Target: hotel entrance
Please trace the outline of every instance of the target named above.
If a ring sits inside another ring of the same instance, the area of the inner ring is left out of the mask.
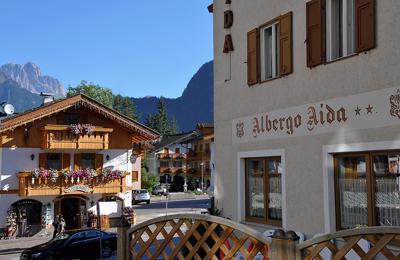
[[[87,208],[86,204],[89,199],[84,196],[61,196],[54,200],[54,216],[61,214],[65,220],[66,224],[66,230],[78,229],[86,225],[87,221]]]

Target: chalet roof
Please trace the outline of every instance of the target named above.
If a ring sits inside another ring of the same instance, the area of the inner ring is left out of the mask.
[[[188,140],[198,135],[199,134],[197,130],[189,132],[184,133],[166,136],[163,136],[160,142],[156,143],[153,150],[155,152],[160,151],[160,150],[165,148],[174,144],[183,143]]]
[[[152,141],[158,138],[159,134],[155,131],[148,127],[110,108],[83,94],[78,94],[78,95],[48,103],[36,108],[26,111],[22,113],[7,117],[1,120],[0,125],[0,133],[11,130],[26,124],[65,110],[73,107],[77,108],[84,107],[102,115],[107,118],[116,122],[120,125],[138,134],[139,136],[137,141]]]
[[[196,127],[197,129],[204,128],[214,128],[214,127],[213,123],[198,123]]]

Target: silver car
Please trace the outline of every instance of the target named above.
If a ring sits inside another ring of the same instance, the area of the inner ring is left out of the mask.
[[[132,203],[135,204],[139,203],[140,202],[146,202],[148,205],[150,202],[150,196],[149,192],[145,189],[142,189],[138,190],[132,190]]]

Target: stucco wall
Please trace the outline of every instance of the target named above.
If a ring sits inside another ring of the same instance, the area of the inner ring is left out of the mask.
[[[324,198],[326,192],[323,173],[332,165],[324,161],[324,146],[336,144],[364,143],[400,140],[399,126],[361,130],[339,131],[334,133],[237,144],[232,144],[232,119],[320,101],[332,98],[352,95],[385,88],[400,86],[400,50],[397,46],[400,36],[400,18],[398,14],[400,7],[400,1],[381,0],[377,1],[377,47],[371,51],[340,61],[310,69],[306,67],[306,21],[306,1],[290,0],[276,0],[232,1],[232,5],[226,5],[224,0],[214,0],[214,107],[216,151],[216,196],[219,207],[223,209],[224,215],[239,221],[244,220],[244,184],[239,177],[244,174],[240,166],[238,156],[240,152],[282,150],[285,158],[284,173],[285,206],[283,224],[285,228],[303,232],[309,234],[321,233],[327,230],[327,218],[332,218],[324,210],[330,202]],[[285,77],[249,87],[247,85],[247,32],[289,11],[293,11],[293,73]],[[222,53],[224,36],[229,33],[233,36],[234,51],[228,54]],[[231,29],[223,29],[223,14],[224,10],[233,10],[234,22]],[[238,200],[242,208],[238,208]]]

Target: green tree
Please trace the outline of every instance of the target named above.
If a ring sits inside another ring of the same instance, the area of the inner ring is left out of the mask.
[[[115,95],[113,99],[113,109],[127,116],[132,119],[137,120],[137,117],[136,108],[131,98],[130,97],[126,97],[119,95]]]
[[[161,97],[158,103],[157,107],[156,124],[156,128],[158,132],[162,135],[169,135],[170,133],[170,127],[168,119],[166,104],[164,98]]]
[[[178,123],[176,118],[177,117],[173,116],[170,122],[170,134],[176,134],[180,132],[179,129]]]
[[[78,86],[74,87],[69,87],[67,93],[68,97],[79,94],[84,94],[92,98],[106,106],[110,107],[119,112],[134,120],[137,120],[136,108],[131,98],[129,97],[119,95],[114,95],[111,89],[99,86],[92,83],[88,83],[87,81],[82,80]]]
[[[158,184],[158,180],[156,176],[154,176],[149,173],[148,172],[147,167],[146,160],[142,160],[141,169],[141,187],[142,189],[146,189],[151,193],[154,186],[155,186]]]
[[[106,106],[107,106],[111,108],[113,107],[113,94],[111,89],[102,87],[86,81],[82,80],[80,84],[78,86],[74,87],[68,87],[67,93],[67,97],[68,97],[79,94],[84,94],[92,98]]]
[[[149,113],[145,121],[146,126],[150,127],[158,132],[162,135],[170,135],[175,134],[179,132],[178,124],[176,118],[173,116],[171,120],[169,120],[165,100],[161,97],[157,105],[157,113],[154,115]]]

